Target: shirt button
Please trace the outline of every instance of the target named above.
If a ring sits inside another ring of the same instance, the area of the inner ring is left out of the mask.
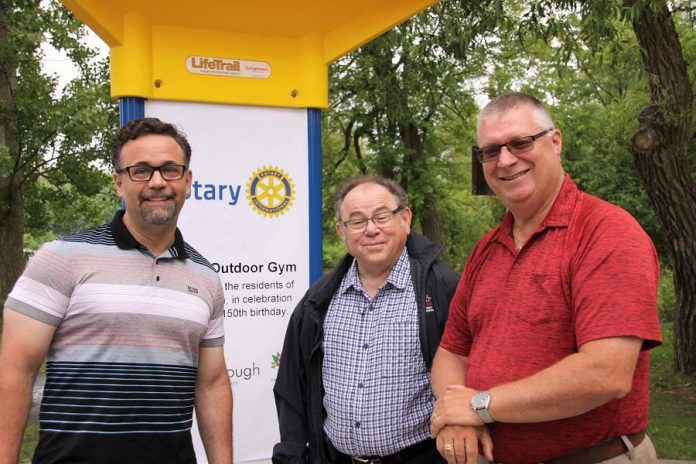
[[[358,388],[360,389],[364,388],[364,384],[362,383],[358,383]]]
[[[160,276],[156,276],[156,281],[160,281]]]
[[[375,308],[374,307],[371,303],[368,307],[368,310],[371,311]]]
[[[514,267],[515,269],[519,267],[519,264],[518,263],[514,263],[513,265],[513,269]]]
[[[366,349],[370,346],[366,343],[364,343],[362,346],[363,349]]]
[[[355,422],[355,426],[356,428],[360,428],[361,424],[359,421],[357,422]]]

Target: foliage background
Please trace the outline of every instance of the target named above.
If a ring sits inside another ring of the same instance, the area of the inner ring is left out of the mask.
[[[675,296],[665,240],[634,165],[629,140],[638,126],[636,113],[649,102],[648,85],[635,35],[617,7],[623,2],[604,0],[585,2],[595,14],[583,15],[576,2],[504,0],[479,1],[445,0],[418,17],[385,34],[331,66],[330,109],[323,114],[323,154],[324,264],[330,269],[345,252],[334,231],[332,192],[340,181],[364,172],[389,174],[407,186],[414,212],[414,230],[435,235],[445,246],[444,260],[459,271],[477,240],[500,220],[505,210],[495,198],[471,196],[471,145],[475,143],[475,117],[481,103],[508,90],[533,92],[550,105],[556,124],[564,133],[564,166],[582,189],[627,209],[641,224],[656,244],[663,268],[658,305],[666,341],[653,355],[653,431],[662,457],[696,459],[696,409],[693,382],[670,368],[671,338]],[[117,125],[117,109],[108,96],[108,62],[94,59],[95,53],[81,42],[85,30],[59,3],[0,0],[3,16],[11,17],[17,36],[0,44],[4,78],[9,64],[15,64],[22,91],[17,94],[22,111],[19,119],[24,148],[31,149],[35,168],[24,185],[23,238],[28,251],[57,236],[105,221],[118,206],[112,189],[107,162],[108,136]],[[696,82],[696,6],[686,0],[670,2],[692,85]],[[42,52],[36,45],[45,39],[66,50],[79,69],[79,76],[63,90],[57,89],[57,78],[41,71]],[[692,178],[696,180],[696,141],[692,135],[688,153]],[[0,152],[0,176],[12,165],[5,149]],[[10,110],[3,105],[0,117],[7,118]]]

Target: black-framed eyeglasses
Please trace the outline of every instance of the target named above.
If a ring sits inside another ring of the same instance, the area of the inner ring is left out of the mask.
[[[530,136],[523,137],[498,145],[490,145],[481,148],[477,146],[472,147],[472,151],[480,163],[485,163],[497,160],[500,155],[502,147],[507,147],[511,154],[517,156],[528,152],[532,150],[535,141],[546,134],[554,130],[554,128],[550,128]]]
[[[127,172],[130,179],[135,182],[145,182],[150,181],[153,176],[155,171],[158,171],[163,179],[169,181],[173,181],[182,179],[187,169],[187,165],[171,164],[167,164],[157,167],[146,165],[135,165],[126,167],[117,171],[119,174],[125,171]]]
[[[360,232],[365,230],[369,221],[371,221],[378,227],[386,226],[397,213],[404,209],[404,206],[400,206],[395,209],[378,213],[371,217],[367,218],[359,218],[346,221],[340,220],[341,224],[353,232]]]

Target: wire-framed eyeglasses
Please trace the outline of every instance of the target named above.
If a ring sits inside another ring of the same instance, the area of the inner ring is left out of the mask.
[[[117,173],[127,172],[130,179],[134,182],[149,182],[153,176],[155,171],[159,171],[162,178],[167,181],[173,181],[182,179],[186,171],[187,167],[186,165],[173,164],[167,164],[157,167],[146,165],[139,165],[129,166],[119,170],[117,170]]]
[[[517,156],[528,152],[532,150],[536,140],[555,129],[554,128],[550,128],[530,136],[523,137],[498,145],[489,145],[481,148],[477,146],[472,147],[472,151],[480,163],[485,163],[497,160],[500,155],[502,147],[507,147],[511,154]]]
[[[378,227],[382,227],[388,224],[397,213],[404,209],[404,206],[400,206],[395,209],[378,213],[368,218],[358,218],[345,221],[340,220],[341,224],[352,232],[361,232],[366,230],[368,222],[371,221]]]

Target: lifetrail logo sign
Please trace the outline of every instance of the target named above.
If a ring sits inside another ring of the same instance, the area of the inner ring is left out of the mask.
[[[270,78],[271,72],[271,68],[269,64],[265,62],[223,58],[209,57],[193,55],[187,57],[185,66],[188,71],[195,74],[201,74],[231,77],[236,77],[262,79]]]

